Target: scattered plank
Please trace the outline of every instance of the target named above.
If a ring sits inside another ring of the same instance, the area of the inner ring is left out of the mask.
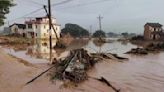
[[[25,84],[27,85],[31,83],[36,80],[36,79],[40,77],[44,74],[56,66],[54,64],[53,66],[44,71],[32,79]]]

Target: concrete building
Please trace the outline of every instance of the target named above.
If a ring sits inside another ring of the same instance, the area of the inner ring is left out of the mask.
[[[19,24],[15,23],[9,26],[10,28],[10,34],[19,34],[25,37],[26,31],[25,32],[26,27],[25,24]]]
[[[164,39],[164,33],[162,27],[164,25],[162,25],[158,23],[146,23],[144,26],[144,39],[147,40],[160,40]]]
[[[35,38],[44,39],[48,39],[49,37],[49,21],[48,17],[37,17],[37,18],[27,21],[25,21],[27,36],[29,38]],[[61,33],[60,25],[58,25],[55,18],[52,18],[52,24],[54,27],[58,37],[60,37],[60,31]],[[55,39],[56,37],[55,33],[53,29],[53,27],[51,31],[52,33],[52,38]]]

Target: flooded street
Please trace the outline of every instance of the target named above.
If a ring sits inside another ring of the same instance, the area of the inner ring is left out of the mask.
[[[151,54],[147,56],[126,56],[129,57],[129,61],[123,63],[113,62],[105,62],[97,64],[95,70],[93,70],[89,73],[91,73],[91,76],[102,76],[114,83],[118,84],[120,88],[127,90],[124,92],[162,92],[163,89],[164,91],[164,61],[163,63],[164,58],[164,56],[163,58],[164,53],[160,53],[155,55]]]
[[[54,57],[58,57],[67,51],[73,49],[82,47],[87,49],[90,52],[106,52],[115,53],[128,58],[130,59],[127,61],[122,62],[108,61],[99,63],[95,65],[95,68],[89,71],[89,76],[95,77],[99,77],[103,76],[104,77],[112,83],[117,85],[117,87],[122,89],[123,92],[163,92],[164,88],[164,56],[164,52],[158,53],[150,54],[143,56],[129,55],[123,54],[133,48],[137,47],[137,46],[130,43],[124,42],[125,43],[116,41],[99,45],[95,44],[93,41],[83,42],[79,41],[75,41],[71,43],[70,44],[66,50],[58,52],[59,51],[53,51]],[[28,47],[27,50],[23,51],[16,51],[16,52],[13,50],[5,49],[6,52],[15,56],[26,60],[30,62],[31,63],[46,63],[48,62],[49,46],[45,41],[41,41],[39,42],[35,42],[37,43],[33,46]],[[69,47],[69,46],[73,46],[74,47]]]

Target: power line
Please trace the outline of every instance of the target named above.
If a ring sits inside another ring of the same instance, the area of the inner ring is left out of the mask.
[[[43,6],[44,4],[34,1],[30,0],[20,0],[23,1],[28,2],[39,6]]]
[[[60,8],[61,9],[66,9],[78,7],[85,6],[93,4],[101,3],[109,1],[112,1],[110,0],[99,0],[97,1],[96,1],[85,3],[74,5],[68,7]],[[53,7],[54,7],[54,6],[53,5]]]
[[[7,21],[10,22],[20,19],[24,18],[29,15],[31,15],[38,12],[44,8],[40,8],[38,9],[37,9],[31,12],[24,15],[20,17],[18,17],[14,19]],[[5,24],[6,24],[6,23],[5,22]]]
[[[62,1],[58,3],[52,4],[52,7],[64,4],[68,3],[75,0],[65,0],[63,1]]]

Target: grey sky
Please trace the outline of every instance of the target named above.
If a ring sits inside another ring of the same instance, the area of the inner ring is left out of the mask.
[[[67,0],[70,2],[56,6],[52,8],[53,12],[53,17],[54,15],[57,19],[58,23],[62,25],[62,27],[63,27],[65,23],[75,23],[80,25],[89,30],[89,26],[92,25],[94,30],[98,29],[98,20],[97,18],[99,14],[103,16],[104,17],[102,21],[103,30],[107,32],[118,32],[116,33],[123,32],[129,32],[142,33],[143,31],[143,25],[147,22],[158,22],[162,24],[164,24],[164,10],[163,12],[164,6],[164,0]],[[11,10],[10,14],[7,15],[7,20],[12,20],[18,17],[21,17],[26,14],[37,9],[43,7],[40,5],[38,5],[33,2],[37,2],[43,4],[47,4],[47,0],[16,0],[17,6],[13,7]],[[44,10],[42,10],[32,14],[25,17],[45,16]],[[20,19],[19,19],[12,21],[10,21],[10,25],[11,24],[15,22],[23,22],[24,18]],[[53,3],[59,3],[63,1],[68,1],[66,0],[51,0],[53,5]]]

